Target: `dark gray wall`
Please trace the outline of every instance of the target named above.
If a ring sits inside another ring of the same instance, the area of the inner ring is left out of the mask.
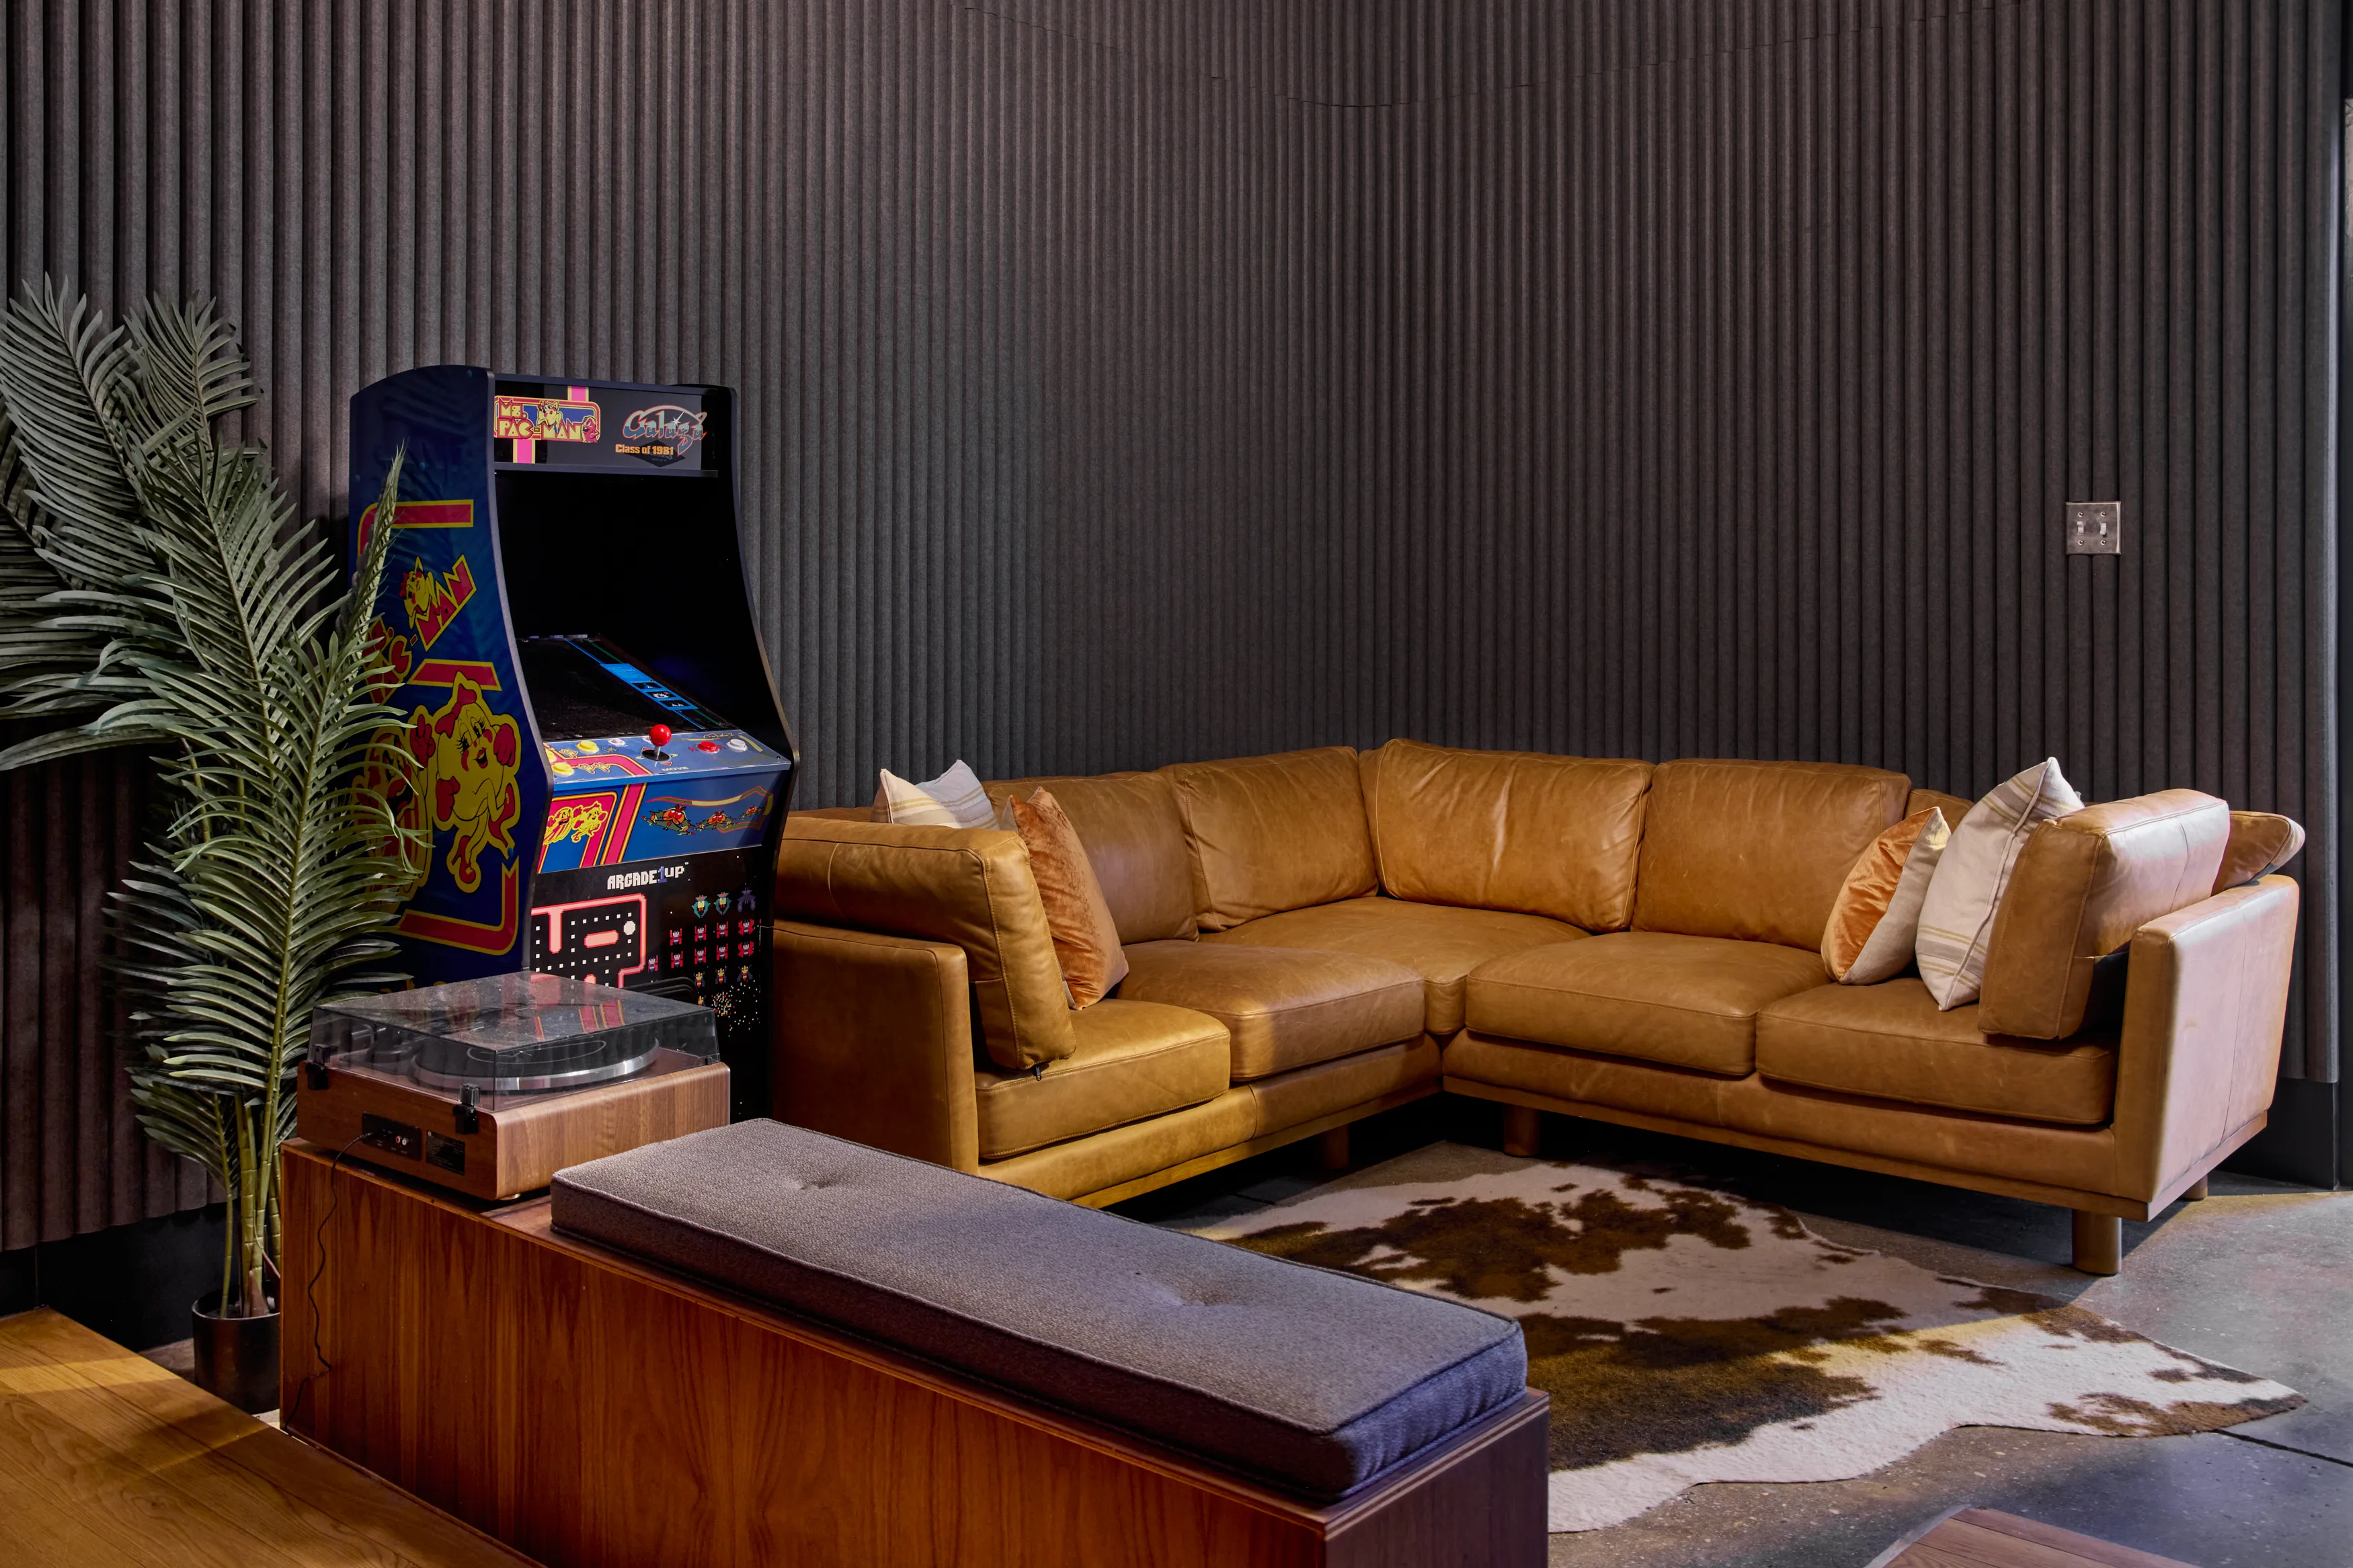
[[[153,291],[216,293],[244,330],[269,397],[252,419],[311,512],[342,510],[345,399],[385,372],[432,361],[740,387],[753,583],[815,805],[863,797],[875,770],[1084,771],[1394,734],[1575,752],[1816,756],[1882,763],[1965,792],[2050,752],[2094,795],[2189,783],[2305,819],[2314,943],[2330,941],[2335,859],[2331,427],[2336,6],[2300,0],[550,0],[280,5],[262,0],[25,0],[2,13],[0,214],[10,283],[52,271],[118,307]],[[6,931],[39,931],[37,955],[0,965],[0,1247],[195,1200],[134,1146],[90,1007],[96,889],[121,845],[54,820],[53,801],[119,823],[127,774],[95,771],[0,781],[15,825]],[[2124,500],[2126,557],[2068,563],[2056,550],[2063,500]],[[2310,963],[2295,1065],[2328,1069],[2334,967]]]
[[[214,294],[242,329],[268,397],[248,418],[309,514],[343,510],[347,398],[391,370],[447,360],[604,378],[722,382],[741,389],[744,521],[765,637],[807,759],[804,802],[860,796],[881,764],[924,775],[963,754],[987,773],[1098,769],[1290,744],[1295,670],[1277,656],[1290,621],[1288,521],[1340,429],[1309,387],[1347,287],[1345,225],[1370,188],[1316,89],[1322,20],[1311,4],[899,0],[275,5],[266,0],[28,0],[0,14],[5,247],[10,287],[47,273],[71,279],[115,310],[155,292]],[[200,1197],[123,1174],[131,1125],[95,1015],[98,898],[111,873],[52,821],[59,799],[121,815],[127,775],[103,766],[0,780],[20,863],[5,913],[12,959],[0,972],[1,1250]]]
[[[2291,1022],[2289,1072],[2334,1078],[2337,798],[2334,427],[2339,96],[2337,0],[2084,0],[2002,5],[1659,5],[1634,0],[1528,8],[1433,2],[1383,10],[1405,33],[1449,40],[1361,83],[1377,186],[1337,339],[1343,437],[1308,495],[1297,538],[1336,594],[1293,626],[1298,734],[1640,755],[1806,757],[1876,763],[1967,795],[2050,753],[2089,799],[2184,784],[2295,816],[2309,827],[2301,1016]],[[2126,526],[2122,558],[2065,557],[2060,530],[2067,500],[2121,500]]]
[[[96,961],[104,945],[103,900],[127,868],[138,838],[140,758],[109,752],[0,779],[0,1254],[199,1205],[207,1198],[202,1173],[167,1155],[139,1129],[118,1071],[111,1040],[123,1023]]]

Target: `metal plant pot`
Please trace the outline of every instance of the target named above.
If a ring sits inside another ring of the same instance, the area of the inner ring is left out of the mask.
[[[195,1384],[248,1414],[276,1409],[280,1403],[280,1315],[274,1311],[263,1316],[228,1317],[217,1314],[221,1296],[216,1290],[201,1298],[192,1309]]]

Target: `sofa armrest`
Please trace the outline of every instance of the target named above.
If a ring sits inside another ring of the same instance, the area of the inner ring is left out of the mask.
[[[2119,1194],[2152,1202],[2201,1171],[2210,1155],[2268,1109],[2274,1092],[2299,905],[2298,884],[2276,874],[2218,894],[2142,926],[2132,939],[2116,1100]]]
[[[963,1171],[977,1169],[977,1131],[970,987],[965,953],[957,944],[779,920],[771,926],[776,1016],[772,1037],[774,1114],[778,1120]]]

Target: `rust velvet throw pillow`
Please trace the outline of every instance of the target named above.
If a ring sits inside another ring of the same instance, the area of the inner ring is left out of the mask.
[[[1950,835],[1942,811],[1932,806],[1913,814],[1881,833],[1855,861],[1835,902],[1823,937],[1822,957],[1833,978],[1842,984],[1869,984],[1893,978],[1913,961],[1919,917],[1931,878]]]
[[[1052,795],[1041,787],[1028,799],[1009,802],[1014,828],[1027,848],[1054,946],[1073,1005],[1082,1008],[1102,999],[1127,975],[1128,965],[1112,913],[1074,826]]]

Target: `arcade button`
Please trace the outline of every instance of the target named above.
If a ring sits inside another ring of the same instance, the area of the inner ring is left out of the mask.
[[[715,753],[721,749],[717,742],[706,739],[697,742],[697,749],[702,752]]]
[[[597,742],[592,740],[582,740],[576,743],[575,750],[579,755],[593,755],[598,753],[600,748]]]
[[[749,743],[743,737],[735,737],[728,740],[725,744],[729,750],[742,752],[749,750]]]

